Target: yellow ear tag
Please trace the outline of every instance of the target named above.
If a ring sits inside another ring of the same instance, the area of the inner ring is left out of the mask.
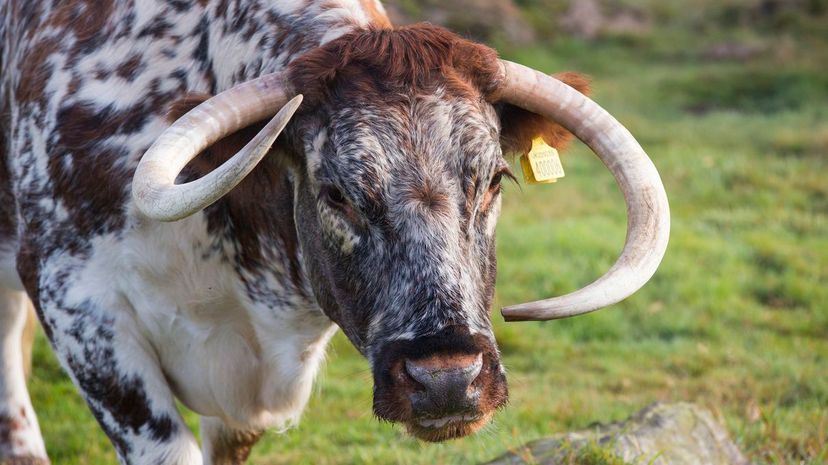
[[[556,149],[546,144],[542,137],[534,138],[532,147],[528,154],[524,155],[520,159],[525,181],[530,184],[555,183],[559,178],[563,178],[565,175],[558,152]]]

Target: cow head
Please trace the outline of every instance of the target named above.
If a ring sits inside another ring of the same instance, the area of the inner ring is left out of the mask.
[[[363,30],[338,38],[294,61],[286,73],[247,83],[202,104],[174,125],[188,131],[168,131],[144,157],[135,178],[135,196],[140,208],[151,217],[169,220],[192,214],[228,191],[262,158],[291,116],[292,120],[279,146],[293,176],[295,221],[303,259],[320,306],[371,363],[374,377],[374,412],[382,419],[403,423],[419,438],[436,441],[463,436],[483,426],[507,399],[507,386],[488,314],[495,283],[495,230],[503,185],[512,176],[504,154],[525,151],[535,136],[558,148],[566,142],[568,132],[548,117],[555,116],[570,128],[585,127],[579,135],[606,157],[618,156],[611,144],[626,144],[625,156],[641,148],[608,115],[584,113],[585,97],[556,79],[498,60],[495,52],[437,27],[423,25],[393,30]],[[271,115],[275,105],[285,107],[239,155],[189,187],[172,184],[181,168],[206,145],[242,126]],[[590,311],[630,290],[629,276],[614,277],[609,271],[610,285],[516,309],[518,317],[547,319]],[[661,205],[660,185],[646,169],[646,155],[641,159],[610,165],[623,184],[632,176],[638,184],[629,186],[628,205],[637,212],[636,201]],[[645,214],[649,219],[631,229],[633,242],[638,228],[655,243],[656,255],[665,240],[660,230],[664,219]],[[224,105],[246,105],[247,120],[239,123]],[[200,112],[219,122],[203,130],[220,132],[198,134]],[[575,74],[560,77],[582,92],[586,83]],[[298,99],[285,103],[297,91],[306,96],[300,110]],[[626,253],[641,255],[641,239]],[[626,256],[620,260],[649,261],[653,258]],[[553,103],[569,110],[555,113]],[[187,152],[176,156],[170,148]]]
[[[512,152],[515,142],[530,144],[530,134],[516,134],[512,128],[534,127],[556,146],[563,142],[565,130],[536,116],[494,103],[488,98],[499,82],[496,52],[431,25],[393,30],[370,30],[348,34],[292,62],[289,78],[294,87],[303,89],[304,103],[287,130],[288,153],[295,154],[297,226],[305,260],[321,305],[371,363],[374,377],[374,412],[382,419],[405,422],[412,433],[426,440],[440,440],[464,435],[484,424],[507,399],[506,381],[488,315],[496,281],[495,226],[500,212],[501,190],[512,175],[503,151]]]

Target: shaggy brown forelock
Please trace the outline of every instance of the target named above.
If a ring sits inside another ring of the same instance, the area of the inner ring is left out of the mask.
[[[337,86],[343,83],[361,90],[371,87],[387,92],[402,90],[407,92],[443,86],[462,94],[488,96],[499,86],[498,54],[493,49],[464,39],[445,29],[428,24],[418,24],[397,29],[364,29],[347,34],[313,50],[291,63],[289,73],[290,80],[297,89],[301,89],[305,97],[306,105],[314,105],[330,98],[338,90]]]
[[[396,29],[368,28],[349,33],[307,53],[292,62],[289,68],[289,78],[294,87],[301,90],[305,98],[304,111],[312,111],[324,102],[339,99],[350,102],[364,102],[366,98],[393,99],[396,94],[427,93],[441,87],[449,93],[462,98],[482,98],[490,101],[501,83],[501,78],[497,52],[489,47],[465,39],[443,28],[424,23]],[[497,104],[502,124],[501,141],[504,153],[524,153],[528,151],[534,138],[541,136],[552,147],[565,148],[572,135],[560,125],[541,116],[508,104]],[[589,80],[582,75],[568,72],[554,76],[584,94],[589,94]]]

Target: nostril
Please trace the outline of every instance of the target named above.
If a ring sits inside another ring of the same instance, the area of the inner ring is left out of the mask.
[[[415,390],[423,391],[428,387],[420,380],[425,380],[426,376],[419,368],[414,365],[412,365],[410,361],[406,360],[404,366],[403,372],[403,376],[412,384]]]

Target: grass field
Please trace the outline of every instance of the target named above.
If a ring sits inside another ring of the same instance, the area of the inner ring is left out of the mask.
[[[593,76],[594,97],[632,130],[659,168],[672,203],[673,230],[667,257],[653,280],[635,296],[604,311],[562,322],[505,324],[495,312],[496,332],[509,373],[511,403],[486,430],[473,437],[437,446],[409,439],[396,427],[378,422],[371,416],[371,378],[367,365],[341,335],[336,337],[317,389],[299,427],[284,434],[271,433],[256,447],[251,464],[468,464],[487,460],[528,440],[602,421],[620,420],[655,400],[689,400],[709,407],[725,423],[739,445],[756,464],[828,464],[828,73],[828,41],[823,33],[789,34],[781,38],[741,29],[726,37],[760,44],[765,50],[746,63],[703,60],[702,49],[723,38],[722,33],[665,32],[656,38],[608,38],[588,44],[564,38],[549,46],[506,51],[508,57],[548,71],[578,70]],[[610,175],[583,146],[576,144],[564,159],[568,177],[553,186],[509,186],[498,234],[500,266],[496,307],[564,293],[591,281],[611,264],[623,244],[625,225],[624,203]],[[39,335],[31,388],[53,464],[116,464],[112,449]]]

